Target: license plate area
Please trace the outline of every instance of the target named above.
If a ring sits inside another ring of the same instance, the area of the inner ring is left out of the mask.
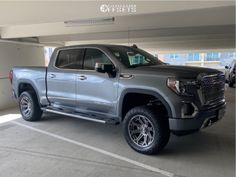
[[[207,118],[203,123],[201,128],[209,127],[210,126],[221,119],[222,119],[225,113],[225,109],[221,109],[216,112],[215,116],[210,117],[212,118]]]

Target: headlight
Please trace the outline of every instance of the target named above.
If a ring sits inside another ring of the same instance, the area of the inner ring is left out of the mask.
[[[188,93],[187,87],[190,85],[196,85],[196,82],[191,80],[181,80],[174,78],[168,78],[167,82],[167,86],[173,91],[179,95],[186,96],[193,96],[193,94],[189,92]]]

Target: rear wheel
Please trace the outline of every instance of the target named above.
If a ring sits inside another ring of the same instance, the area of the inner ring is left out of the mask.
[[[42,110],[40,108],[37,97],[35,93],[30,91],[26,91],[22,93],[19,98],[19,105],[21,113],[22,116],[24,120],[29,121],[35,121],[40,119],[42,115]]]
[[[144,106],[140,106],[132,109],[126,114],[124,121],[123,127],[124,131],[124,135],[127,142],[133,149],[141,153],[146,154],[154,154],[159,152],[165,147],[168,142],[170,136],[170,132],[167,119],[160,116],[152,107]]]

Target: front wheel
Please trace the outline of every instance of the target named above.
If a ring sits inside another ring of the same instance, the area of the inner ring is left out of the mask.
[[[22,93],[19,98],[19,105],[21,113],[21,114],[24,120],[29,121],[35,121],[40,119],[42,115],[42,110],[40,108],[36,94],[34,92],[26,91]]]
[[[126,140],[130,147],[134,149],[136,151],[145,154],[155,154],[161,151],[165,146],[168,143],[170,135],[170,132],[168,124],[168,119],[159,115],[158,114],[152,107],[146,106],[140,106],[132,109],[127,113],[125,117],[123,126],[124,134]]]

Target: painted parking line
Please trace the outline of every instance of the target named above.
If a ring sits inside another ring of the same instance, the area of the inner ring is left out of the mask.
[[[110,152],[104,150],[96,147],[79,142],[68,138],[57,135],[53,133],[48,132],[40,129],[23,124],[16,121],[11,121],[12,123],[17,124],[17,125],[40,133],[66,142],[80,146],[84,148],[86,148],[102,154],[112,157],[119,160],[124,161],[137,166],[145,169],[154,172],[161,174],[167,177],[178,177],[178,175],[175,175],[175,174],[161,169],[144,164],[120,155]]]

